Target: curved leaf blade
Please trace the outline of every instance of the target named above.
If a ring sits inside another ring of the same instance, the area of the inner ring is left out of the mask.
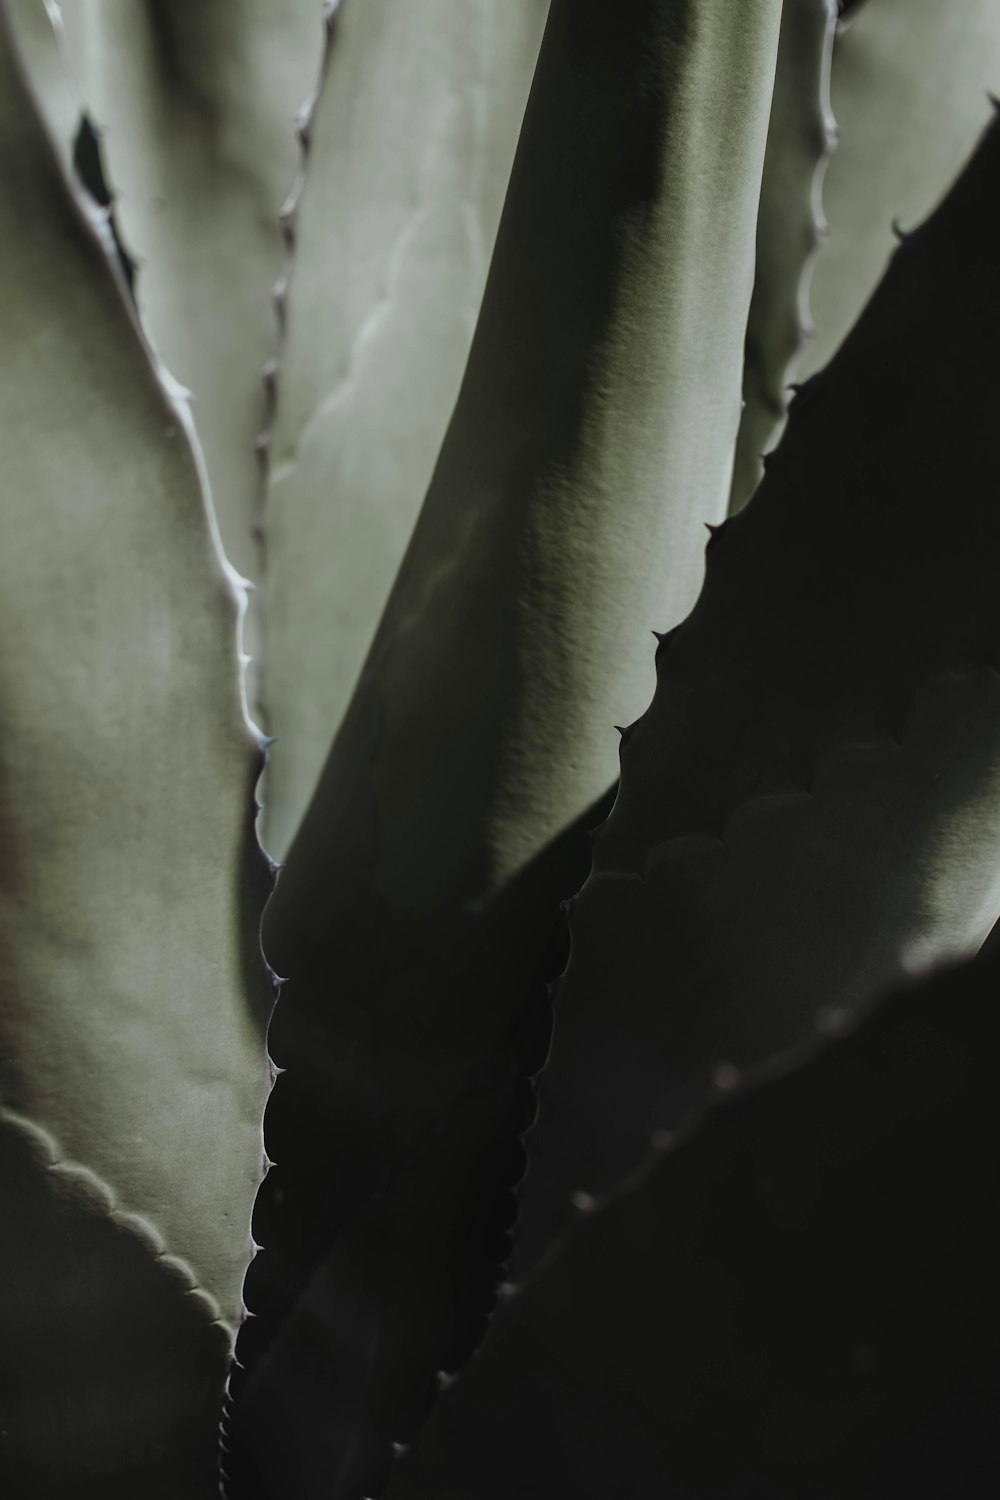
[[[285,335],[279,373],[280,395],[270,451],[265,521],[267,537],[265,703],[276,743],[265,781],[265,841],[276,858],[284,858],[311,797],[362,667],[419,511],[461,385],[549,0],[429,0],[416,7],[396,0],[349,0],[336,9],[324,82],[310,119],[308,164],[290,226],[295,246],[290,281],[283,296]]]
[[[928,214],[950,185],[975,143],[981,127],[985,95],[1000,91],[1000,15],[991,0],[951,0],[944,6],[933,0],[879,0],[858,10],[835,45],[831,84],[833,112],[838,122],[838,147],[824,183],[824,213],[831,229],[812,281],[811,306],[816,335],[803,357],[802,370],[807,375],[826,364],[877,284],[893,248],[892,223],[906,230]]]
[[[997,832],[1000,815],[1000,604],[995,584],[1000,525],[993,474],[1000,289],[994,257],[1000,130],[995,123],[943,205],[898,252],[882,285],[837,356],[796,398],[785,435],[751,504],[709,541],[706,586],[692,615],[659,646],[657,692],[648,712],[625,734],[619,799],[595,842],[594,870],[571,916],[573,951],[557,1000],[554,1038],[522,1201],[521,1258],[527,1266],[571,1214],[573,1192],[608,1192],[642,1152],[649,1130],[673,1127],[710,1085],[714,1069],[752,1066],[811,1026],[816,1010],[853,1013],[894,979],[976,950],[1000,908]]]
[[[744,506],[763,475],[763,455],[770,450],[787,410],[787,388],[809,331],[809,288],[815,260],[825,231],[820,199],[828,161],[837,137],[829,96],[830,72],[837,13],[836,0],[784,0],[757,228],[755,277],[746,334],[743,379],[744,408],[738,435],[729,508],[731,514]]]
[[[551,11],[462,393],[419,522],[356,693],[267,914],[266,951],[289,982],[271,1032],[272,1054],[286,1070],[269,1108],[265,1137],[278,1164],[258,1202],[259,1237],[274,1249],[272,1285],[262,1256],[255,1347],[233,1409],[247,1494],[296,1469],[303,1492],[358,1494],[380,1483],[393,1439],[420,1423],[441,1361],[460,1361],[487,1315],[504,1253],[530,1100],[515,1039],[554,915],[567,834],[613,775],[614,721],[649,692],[645,630],[661,607],[682,610],[701,573],[701,519],[725,508],[739,400],[739,364],[752,276],[753,236],[780,7],[764,2],[734,13],[718,1],[643,5],[609,29],[603,6],[561,2]],[[467,1257],[470,1205],[490,1250]],[[316,1177],[331,1185],[327,1201],[316,1201]]]
[[[249,1215],[261,1171],[261,1119],[269,1078],[263,1035],[271,997],[257,931],[270,874],[254,835],[252,787],[261,766],[260,738],[245,716],[236,647],[239,600],[216,538],[186,411],[155,371],[114,268],[105,219],[65,178],[17,65],[5,6],[0,15],[0,140],[4,167],[0,214],[0,318],[4,331],[0,410],[5,469],[4,544],[0,552],[0,692],[5,728],[0,764],[0,932],[5,980],[0,1026],[0,1115],[17,1195],[3,1206],[2,1275],[6,1286],[38,1273],[28,1306],[72,1309],[41,1279],[58,1264],[59,1246],[30,1264],[35,1225],[68,1223],[81,1252],[73,1273],[82,1324],[63,1330],[68,1362],[57,1376],[58,1347],[39,1336],[22,1389],[49,1389],[46,1428],[13,1433],[7,1451],[45,1476],[46,1494],[82,1493],[81,1453],[102,1453],[101,1483],[146,1464],[149,1493],[161,1493],[156,1475],[165,1442],[190,1456],[205,1449],[187,1430],[193,1402],[169,1372],[160,1379],[156,1343],[146,1346],[144,1378],[152,1414],[139,1455],[114,1400],[89,1400],[106,1381],[124,1395],[145,1324],[134,1330],[124,1377],[117,1344],[90,1347],[92,1390],[80,1382],[79,1346],[89,1307],[114,1309],[116,1287],[148,1286],[150,1337],[175,1315],[190,1334],[185,1369],[197,1372],[200,1434],[216,1427],[250,1248]],[[19,1124],[45,1145],[20,1199]],[[189,1472],[190,1494],[210,1494],[218,1479],[212,1464]],[[81,1175],[94,1186],[84,1208],[63,1202],[65,1185]],[[25,1351],[17,1307],[5,1350]],[[104,1235],[93,1214],[113,1214],[116,1233]],[[152,1413],[157,1389],[179,1398]],[[176,1268],[161,1276],[158,1245]]]
[[[192,410],[211,476],[213,493],[226,550],[241,574],[256,579],[262,570],[253,533],[261,500],[260,437],[271,416],[263,369],[274,356],[279,333],[271,296],[286,254],[278,218],[298,169],[295,115],[312,86],[322,52],[321,0],[289,0],[277,7],[265,0],[201,0],[194,6],[165,0],[59,0],[65,71],[33,68],[43,107],[54,122],[65,114],[66,95],[84,107],[106,142],[109,181],[124,242],[138,262],[137,299],[144,330],[171,372],[193,395]]]
[[[418,1444],[397,1463],[385,1500],[539,1500],[550,1495],[711,1500],[827,1500],[989,1494],[1000,1478],[1000,1452],[995,1417],[1000,1309],[995,1283],[1000,1176],[992,1075],[1000,1031],[997,965],[979,960],[893,994],[849,1037],[832,1044],[813,1041],[773,1062],[734,1097],[720,1093],[702,1119],[674,1140],[664,1138],[610,1200],[586,1214],[531,1278],[501,1306],[477,1361],[443,1396]]]

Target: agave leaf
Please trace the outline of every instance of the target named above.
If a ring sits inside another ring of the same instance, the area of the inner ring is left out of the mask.
[[[943,206],[898,251],[882,284],[839,353],[793,402],[789,427],[752,502],[709,542],[706,585],[695,611],[658,649],[658,687],[649,711],[625,735],[619,797],[595,843],[594,870],[571,916],[572,954],[556,1005],[556,1026],[522,1202],[522,1263],[528,1265],[571,1212],[571,1193],[607,1191],[641,1154],[650,1129],[671,1127],[707,1090],[713,1071],[750,1066],[810,1028],[817,1011],[851,1012],[898,977],[976,950],[1000,910],[1000,596],[995,582],[1000,539],[993,412],[1000,397],[1000,283],[993,246],[999,228],[1000,126],[994,124]]]
[[[297,1471],[302,1493],[358,1495],[378,1487],[392,1439],[420,1420],[439,1364],[458,1362],[485,1318],[503,1250],[527,1107],[513,1029],[528,1001],[565,867],[565,835],[613,777],[615,721],[649,695],[647,628],[662,610],[681,612],[699,583],[702,522],[725,509],[738,410],[740,356],[751,287],[754,231],[780,7],[762,2],[733,11],[719,0],[643,4],[609,25],[602,5],[561,0],[551,10],[462,392],[414,535],[361,680],[269,910],[265,949],[289,982],[270,1037],[275,1060],[286,1069],[266,1121],[267,1148],[278,1163],[261,1198],[259,1238],[268,1246],[250,1297],[262,1345],[314,1267],[314,1281],[242,1382],[232,1421],[247,1493]],[[467,1254],[469,1224],[490,1243],[489,1257]]]
[[[811,307],[816,333],[801,366],[809,374],[827,362],[878,282],[893,246],[892,223],[907,229],[926,215],[948,187],[972,148],[980,130],[986,93],[1000,91],[1000,9],[990,0],[881,0],[859,8],[835,47],[831,87],[839,144],[824,184],[824,212],[831,229],[812,282]]]
[[[416,1447],[398,1465],[385,1500],[538,1500],[555,1494],[676,1500],[880,1500],[896,1494],[923,1500],[994,1493],[1000,1478],[996,1404],[1000,1310],[995,1273],[1000,1215],[1000,1148],[995,1123],[995,1056],[1000,1037],[1000,973],[995,962],[977,961],[891,995],[849,1038],[782,1057],[733,1097],[719,1096],[702,1119],[672,1141],[665,1136],[630,1180],[580,1222],[531,1279],[502,1304],[476,1362],[443,1396]]]
[[[0,898],[4,1001],[0,1016],[0,1117],[4,1386],[0,1471],[20,1496],[212,1495],[218,1413],[250,1249],[249,1216],[262,1162],[261,1116],[269,1078],[263,1035],[270,995],[256,934],[269,875],[253,834],[252,784],[262,765],[259,741],[244,713],[236,648],[238,593],[218,548],[186,409],[155,370],[110,257],[105,215],[71,185],[40,124],[17,63],[6,19],[18,0],[0,13],[0,147],[3,163],[0,235],[0,407],[5,487],[0,573],[0,700],[3,706],[0,811],[4,856]]]
[[[106,139],[110,182],[124,243],[140,263],[137,296],[144,329],[173,375],[193,392],[193,412],[206,455],[223,539],[236,568],[251,578],[260,572],[251,530],[260,496],[260,460],[254,445],[269,417],[263,369],[274,354],[278,328],[269,293],[282,268],[284,250],[278,217],[297,173],[298,153],[293,127],[297,110],[314,82],[322,51],[321,0],[198,0],[198,4],[176,4],[169,0],[59,0],[65,67],[33,72],[51,123],[64,125],[67,102],[81,103]]]
[[[773,99],[768,131],[757,229],[755,278],[746,334],[743,382],[744,409],[738,435],[729,508],[732,514],[746,503],[763,474],[762,457],[772,446],[787,409],[787,388],[809,328],[809,287],[815,258],[825,227],[821,209],[822,183],[837,134],[829,100],[830,68],[837,15],[837,0],[784,0]]]
[[[483,289],[549,0],[348,0],[337,9],[326,79],[311,121],[308,172],[294,212],[294,268],[285,305],[286,334],[280,372],[280,397],[271,447],[267,510],[267,647],[264,689],[270,727],[278,737],[265,782],[265,842],[276,858],[284,857],[311,796],[362,666],[426,491],[458,392]]]

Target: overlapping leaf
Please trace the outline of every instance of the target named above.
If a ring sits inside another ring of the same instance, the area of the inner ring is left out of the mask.
[[[658,689],[648,713],[625,735],[620,796],[595,845],[594,871],[571,918],[573,954],[557,1000],[554,1040],[522,1203],[521,1264],[529,1264],[570,1215],[573,1192],[604,1193],[639,1159],[651,1130],[671,1127],[703,1096],[713,1075],[725,1079],[810,1029],[817,1011],[850,1014],[897,977],[975,950],[1000,910],[1000,596],[996,583],[1000,541],[992,420],[1000,399],[1000,277],[996,257],[1000,127],[994,124],[946,202],[898,252],[881,287],[835,359],[795,399],[788,429],[752,502],[709,542],[706,586],[693,614],[658,648]]]
[[[336,11],[326,80],[309,124],[309,167],[294,215],[294,267],[286,303],[286,335],[268,484],[265,696],[271,730],[278,736],[264,791],[266,843],[277,858],[285,857],[354,688],[414,524],[456,399],[484,285],[549,0],[345,0]]]
[[[252,788],[262,756],[242,706],[236,645],[237,593],[219,557],[186,411],[156,374],[104,245],[106,219],[68,184],[22,80],[7,23],[15,0],[0,15],[0,253],[3,542],[0,548],[0,826],[3,842],[0,914],[4,998],[0,1014],[0,1105],[4,1384],[0,1473],[23,1496],[211,1495],[217,1483],[215,1446],[219,1409],[250,1251],[249,1216],[261,1169],[261,1116],[269,1077],[263,1038],[270,996],[256,933],[268,877],[254,837]]]
[[[831,86],[833,109],[840,141],[824,183],[824,211],[830,230],[811,285],[811,311],[817,335],[806,351],[802,367],[808,374],[826,364],[878,281],[893,247],[891,228],[894,219],[907,229],[930,212],[956,174],[979,134],[986,93],[1000,91],[1000,13],[992,0],[875,0],[849,8],[850,25],[836,41]]]
[[[739,510],[751,495],[763,474],[762,455],[769,451],[787,408],[787,385],[809,329],[809,289],[814,259],[824,228],[820,199],[828,158],[836,137],[829,99],[829,82],[837,9],[836,0],[784,0],[757,228],[755,278],[746,335],[743,378],[744,409],[736,447],[729,511]]]
[[[418,1444],[398,1465],[385,1500],[541,1500],[555,1494],[633,1500],[882,1500],[897,1493],[917,1500],[988,1495],[1000,1484],[1000,1445],[996,1420],[1000,1307],[995,1278],[1000,1170],[993,1073],[1000,1036],[1000,978],[995,960],[975,962],[893,995],[847,1040],[785,1056],[734,1099],[719,1098],[695,1128],[672,1144],[667,1138],[607,1204],[585,1220],[496,1314],[487,1343],[467,1373],[444,1394]]]
[[[380,1483],[392,1439],[420,1422],[440,1364],[457,1364],[482,1328],[506,1238],[527,1110],[517,1032],[565,875],[565,835],[613,777],[614,721],[638,711],[650,691],[647,630],[666,612],[678,619],[699,586],[704,521],[724,511],[738,414],[740,357],[752,277],[753,237],[780,7],[759,2],[734,13],[718,0],[643,5],[610,23],[602,5],[560,2],[550,15],[465,381],[418,524],[355,696],[268,913],[267,952],[289,982],[272,1031],[271,1052],[286,1069],[267,1114],[267,1148],[278,1163],[261,1198],[258,1235],[267,1246],[247,1292],[258,1317],[233,1415],[233,1444],[243,1455],[238,1494],[264,1493],[279,1473],[286,1493],[359,1495]],[[528,1025],[534,1068],[544,1029]],[[310,1286],[268,1344],[314,1267]]]
[[[299,166],[294,117],[316,81],[323,50],[322,0],[200,0],[194,5],[168,0],[60,0],[64,66],[49,67],[34,53],[33,76],[40,82],[43,107],[67,139],[65,113],[85,108],[106,139],[110,184],[124,241],[141,266],[137,294],[143,326],[173,375],[192,391],[194,416],[205,451],[226,550],[240,572],[255,579],[260,568],[251,533],[259,500],[260,462],[254,446],[268,418],[263,366],[274,354],[278,331],[270,295],[285,256],[278,218]]]

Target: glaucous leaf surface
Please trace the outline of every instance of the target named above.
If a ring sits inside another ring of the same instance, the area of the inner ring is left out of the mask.
[[[851,10],[850,23],[836,41],[831,84],[833,112],[838,124],[838,145],[824,183],[824,211],[830,231],[812,281],[811,306],[815,334],[801,364],[808,374],[827,363],[880,278],[893,247],[892,223],[910,228],[932,210],[957,173],[980,133],[986,94],[1000,92],[1000,7],[992,0],[875,0]]]
[[[615,721],[645,702],[651,687],[650,627],[687,609],[702,575],[703,523],[725,511],[739,404],[740,359],[752,282],[753,240],[781,6],[763,0],[734,11],[721,0],[647,4],[609,19],[602,4],[560,0],[550,12],[466,376],[423,509],[355,695],[268,911],[265,951],[289,981],[271,1033],[271,1054],[285,1068],[264,1128],[275,1166],[259,1202],[260,1239],[270,1247],[254,1276],[256,1323],[231,1421],[241,1498],[297,1474],[298,1494],[360,1496],[380,1484],[392,1439],[421,1420],[440,1363],[458,1363],[488,1312],[510,1215],[509,1190],[520,1171],[525,1109],[516,1035],[561,893],[562,839],[614,777]]]
[[[294,212],[294,261],[285,306],[286,330],[278,379],[279,396],[268,475],[265,698],[270,730],[279,737],[265,777],[265,842],[276,858],[284,858],[313,791],[365,659],[427,488],[458,392],[480,303],[549,0],[539,0],[342,0],[334,15],[326,77],[308,128],[311,144],[302,191]]]
[[[729,507],[731,514],[744,506],[763,475],[763,456],[774,444],[775,433],[787,410],[787,385],[802,349],[810,321],[809,289],[815,257],[825,228],[821,204],[823,180],[837,134],[829,100],[829,80],[837,12],[836,0],[784,0],[773,96],[765,156],[757,229],[755,278],[746,334],[743,379],[744,408],[738,435]]]
[[[654,702],[624,736],[619,796],[595,843],[593,872],[571,914],[572,952],[555,1004],[554,1037],[523,1194],[518,1256],[528,1266],[571,1214],[573,1192],[605,1193],[631,1168],[653,1128],[672,1128],[718,1078],[758,1062],[810,1029],[817,1011],[851,1014],[899,977],[975,951],[1000,911],[1000,593],[997,588],[1000,530],[993,414],[1000,404],[1000,124],[994,122],[942,207],[898,250],[881,285],[836,357],[795,397],[786,433],[753,500],[709,541],[706,585],[692,615],[659,645]]]
[[[212,1495],[219,1408],[250,1250],[249,1217],[261,1170],[261,1117],[269,1080],[263,1037],[270,998],[257,933],[268,877],[253,831],[253,784],[261,765],[259,742],[243,710],[236,644],[238,593],[220,558],[185,408],[159,379],[109,258],[106,217],[67,180],[19,70],[7,20],[26,0],[9,0],[0,13],[0,328],[0,443],[3,453],[3,539],[0,548],[0,703],[5,731],[0,759],[0,947],[4,979],[0,1024],[0,1105],[3,1412],[0,1472],[24,1496]]]
[[[54,72],[43,81],[42,101],[51,118],[60,108],[60,92],[83,105],[103,134],[109,179],[123,240],[140,265],[136,294],[144,329],[172,374],[193,393],[192,409],[207,461],[224,543],[236,568],[255,579],[260,565],[251,533],[260,499],[260,460],[254,445],[269,417],[263,367],[275,353],[278,331],[271,295],[285,257],[278,217],[299,169],[299,151],[294,132],[296,113],[316,81],[323,52],[322,0],[86,0],[60,0],[66,77]]]

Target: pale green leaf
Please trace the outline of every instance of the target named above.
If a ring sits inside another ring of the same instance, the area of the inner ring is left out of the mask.
[[[0,1471],[35,1476],[28,1496],[210,1496],[216,1482],[213,1447],[229,1347],[239,1320],[253,1196],[261,1175],[261,1117],[269,1079],[263,1037],[270,995],[256,934],[268,876],[253,830],[253,784],[262,763],[258,737],[244,712],[237,652],[238,588],[219,551],[187,410],[156,373],[108,254],[106,217],[67,181],[22,81],[6,22],[27,0],[12,0],[0,15],[0,327],[0,443],[4,457],[3,539],[0,548],[0,827],[3,845],[0,916],[4,998],[0,1016],[0,1095],[5,1183],[1,1244],[5,1357],[27,1362],[7,1376]],[[104,1316],[108,1342],[93,1335]]]
[[[241,573],[256,578],[260,568],[251,532],[260,496],[260,459],[254,447],[269,417],[263,367],[274,355],[279,330],[270,296],[285,259],[278,217],[296,177],[300,156],[293,129],[297,112],[316,81],[323,45],[322,0],[196,0],[61,0],[64,68],[44,71],[41,102],[55,124],[64,125],[68,101],[84,106],[104,135],[108,174],[123,240],[140,264],[136,295],[144,329],[173,375],[194,394],[192,410],[206,455],[226,550]]]
[[[354,697],[269,909],[265,950],[289,981],[272,1030],[272,1054],[284,1067],[264,1129],[276,1166],[261,1196],[260,1318],[232,1416],[245,1485],[297,1470],[298,1493],[351,1496],[378,1487],[391,1440],[420,1421],[440,1363],[459,1363],[486,1316],[502,1258],[527,1102],[517,1028],[533,992],[566,861],[566,834],[615,775],[615,722],[642,707],[652,686],[652,628],[680,617],[699,586],[706,521],[725,511],[738,413],[741,353],[752,280],[754,231],[781,7],[766,0],[733,11],[727,0],[652,3],[610,18],[601,3],[560,0],[550,12],[465,379],[420,518]]]
[[[522,1200],[521,1258],[528,1265],[571,1214],[571,1194],[607,1192],[642,1153],[651,1130],[673,1127],[710,1087],[809,1032],[818,1014],[851,1017],[888,983],[976,950],[1000,910],[1000,593],[997,588],[1000,530],[993,417],[1000,397],[1000,279],[994,243],[1000,226],[1000,124],[995,124],[941,208],[898,250],[884,280],[838,354],[794,399],[786,432],[751,503],[711,540],[704,593],[689,618],[661,643],[654,702],[625,736],[619,797],[595,844],[594,868],[571,918],[572,956],[556,1000],[556,1026]]]
[[[326,79],[309,126],[311,149],[294,221],[295,253],[286,306],[287,333],[281,360],[266,513],[267,555],[265,701],[270,731],[279,736],[264,784],[266,844],[276,857],[284,857],[313,790],[363,663],[428,485],[465,366],[548,4],[539,0],[345,0],[335,12]]]
[[[830,358],[880,278],[893,247],[892,221],[908,229],[931,211],[957,173],[980,132],[987,93],[1000,93],[1000,9],[995,0],[874,0],[861,7],[835,46],[831,90],[839,142],[824,183],[824,212],[831,232],[816,265],[811,291],[811,311],[816,334],[803,359],[803,372],[812,373]]]

